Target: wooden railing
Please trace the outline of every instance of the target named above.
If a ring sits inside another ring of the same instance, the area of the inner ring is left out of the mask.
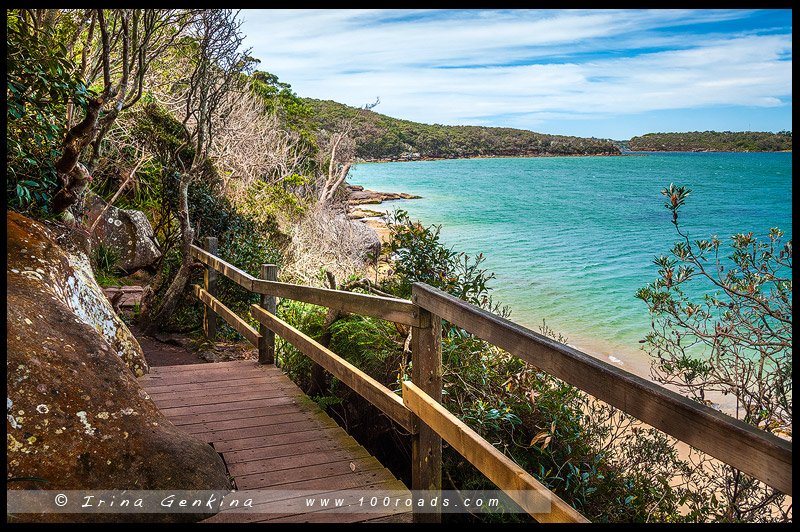
[[[262,279],[255,278],[216,257],[216,239],[208,237],[205,250],[192,246],[192,255],[206,265],[205,287],[193,286],[194,295],[205,304],[204,327],[209,338],[214,338],[217,314],[259,349],[259,363],[274,362],[274,338],[276,334],[335,376],[412,434],[412,490],[441,491],[441,442],[443,438],[537,520],[544,522],[583,522],[587,519],[442,407],[441,330],[443,319],[658,429],[792,496],[792,447],[791,443],[553,340],[425,284],[413,284],[412,301],[277,282],[275,266],[262,266]],[[365,373],[276,316],[275,297],[286,298],[412,326],[412,382],[404,382],[402,399]],[[261,305],[251,305],[251,314],[261,325],[258,332],[216,299],[216,271],[250,291],[262,295]],[[438,513],[414,513],[414,521],[440,520]],[[541,513],[542,503],[548,503],[550,512]]]

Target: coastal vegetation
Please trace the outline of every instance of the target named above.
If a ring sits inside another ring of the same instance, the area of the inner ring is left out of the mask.
[[[765,152],[792,151],[792,131],[768,132],[735,132],[697,131],[680,133],[652,133],[631,138],[627,143],[627,148],[631,151],[656,151],[717,152]]]
[[[536,155],[618,155],[612,141],[541,134],[514,129],[417,124],[334,103],[300,98],[276,76],[256,69],[257,61],[238,49],[242,39],[235,12],[224,10],[11,9],[7,11],[7,209],[71,229],[76,239],[92,232],[82,203],[88,191],[145,213],[152,227],[161,257],[137,277],[148,288],[137,318],[152,331],[183,331],[201,338],[202,306],[185,296],[188,283],[201,283],[202,270],[190,257],[187,246],[210,234],[219,238],[218,256],[257,277],[262,263],[277,264],[284,281],[409,298],[411,284],[421,281],[506,318],[513,310],[492,299],[492,274],[483,267],[484,255],[469,256],[442,244],[437,226],[423,227],[399,210],[385,220],[391,237],[380,253],[391,260],[392,275],[380,275],[375,266],[378,258],[354,243],[343,222],[346,168],[358,160]],[[443,327],[443,405],[586,516],[600,522],[784,520],[778,494],[751,498],[760,485],[748,483],[747,497],[713,498],[694,487],[693,467],[678,456],[673,440],[458,328]],[[782,248],[777,231],[767,244],[742,236],[735,239],[734,270],[728,269],[725,285],[743,298],[729,311],[738,319],[746,314],[757,333],[732,318],[726,323],[748,338],[768,331],[784,343],[763,358],[783,356],[772,378],[736,382],[738,392],[768,383],[770,394],[741,396],[751,407],[746,421],[773,432],[791,425],[791,280],[770,277],[772,264],[791,265],[791,243]],[[395,390],[409,375],[408,329],[370,318],[327,312],[312,305],[284,300],[277,306],[280,317]],[[277,353],[281,368],[385,461],[399,467],[410,450],[409,439],[335,378],[317,375],[309,359],[280,340]],[[675,314],[709,317],[720,305],[704,309],[675,295],[674,289],[694,274],[669,259],[662,262],[665,279],[639,295],[650,303],[665,336],[647,339],[659,351],[659,366],[698,395],[698,378],[710,379],[723,369],[713,360],[696,364],[672,343]],[[488,481],[451,449],[445,449],[444,489],[492,488]],[[126,274],[115,268],[116,252],[98,245],[89,253],[99,282],[119,281]],[[233,310],[244,316],[257,297],[221,276],[217,295]],[[688,243],[674,249],[677,259],[697,262],[719,250],[719,242]],[[770,282],[776,286],[771,303],[757,296]],[[687,191],[673,190],[675,217]],[[219,333],[228,340],[241,338],[234,329],[224,325]],[[567,341],[543,322],[541,332],[559,341]],[[490,513],[485,520],[516,520],[520,517]],[[732,472],[737,487],[749,481]],[[718,334],[707,341],[729,346]],[[690,479],[677,487],[670,482],[678,477]]]
[[[389,117],[372,111],[359,114],[355,123],[352,135],[356,145],[356,155],[363,160],[404,160],[444,158],[535,156],[574,155],[618,155],[619,151],[612,141],[606,139],[586,138],[545,134],[510,128],[471,126],[451,126],[424,124]],[[302,99],[313,111],[313,121],[321,129],[331,129],[342,118],[353,115],[353,109],[337,102],[311,99]]]
[[[728,244],[716,237],[706,240],[692,240],[681,227],[679,214],[692,190],[673,185],[663,191],[679,240],[666,256],[662,254],[653,260],[659,268],[659,278],[636,293],[636,297],[646,303],[652,316],[652,330],[642,342],[653,360],[652,373],[656,381],[675,387],[696,401],[707,402],[711,394],[731,395],[736,401],[736,416],[747,423],[784,437],[792,437],[792,239],[785,240],[783,231],[773,227],[765,238],[756,237],[753,233],[731,235]],[[715,462],[700,453],[692,453],[689,458],[700,493],[722,495],[706,509],[718,519],[753,521],[767,518],[770,512],[783,511],[785,496],[729,466]],[[695,296],[698,284],[702,285],[701,296]],[[697,498],[689,504],[697,512]]]

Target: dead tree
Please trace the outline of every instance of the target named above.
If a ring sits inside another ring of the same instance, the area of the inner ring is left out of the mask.
[[[344,182],[352,166],[355,162],[355,142],[349,137],[355,126],[355,121],[362,112],[370,110],[380,103],[379,97],[375,103],[366,105],[358,110],[350,118],[343,121],[338,129],[330,138],[329,162],[327,175],[319,193],[317,207],[321,209],[326,208],[332,201],[336,192]]]

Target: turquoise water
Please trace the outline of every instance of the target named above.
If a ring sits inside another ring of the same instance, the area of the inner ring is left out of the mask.
[[[447,246],[470,254],[485,253],[485,267],[497,277],[491,284],[495,300],[511,307],[511,319],[536,331],[543,321],[577,347],[643,376],[648,373],[647,358],[638,344],[650,329],[650,317],[645,304],[633,296],[637,289],[655,280],[658,268],[651,262],[655,255],[667,254],[673,243],[679,240],[660,191],[673,183],[693,189],[681,214],[682,227],[693,240],[717,235],[726,240],[732,234],[751,231],[763,237],[771,227],[779,227],[792,237],[792,153],[661,153],[642,156],[590,157],[506,158],[360,164],[351,171],[349,182],[370,190],[419,194],[422,199],[389,202],[372,208],[383,211],[401,208],[425,225],[442,224],[441,239]]]

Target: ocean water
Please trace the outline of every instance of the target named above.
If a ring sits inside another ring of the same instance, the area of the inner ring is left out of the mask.
[[[497,276],[491,283],[495,301],[511,307],[511,320],[538,331],[543,322],[566,337],[571,345],[641,376],[649,376],[649,361],[639,342],[650,330],[651,319],[645,303],[634,297],[636,290],[657,279],[657,269],[652,258],[667,253],[679,239],[660,191],[672,183],[692,189],[680,216],[681,227],[694,240],[716,235],[725,240],[734,233],[751,232],[764,237],[772,226],[785,230],[787,240],[792,235],[792,153],[653,153],[640,156],[588,157],[502,158],[358,164],[347,181],[370,190],[416,194],[423,198],[366,206],[383,212],[401,208],[425,225],[442,225],[440,240],[447,246],[470,255],[484,253],[484,267]]]

